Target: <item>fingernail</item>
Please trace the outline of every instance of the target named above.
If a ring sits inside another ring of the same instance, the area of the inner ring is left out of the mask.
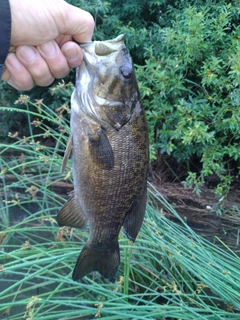
[[[48,41],[50,42],[47,42],[43,44],[40,46],[41,50],[46,56],[50,56],[54,54],[56,52],[56,48],[54,43],[52,41]]]
[[[6,60],[6,64],[9,64],[11,68],[13,68],[15,70],[19,70],[22,66],[22,65],[14,53],[9,53]]]
[[[28,46],[25,45],[23,46],[18,50],[17,54],[20,55],[20,56],[24,61],[28,63],[32,62],[36,58],[37,54],[35,50]]]
[[[71,47],[72,48],[66,49],[64,50],[64,54],[67,59],[70,60],[74,60],[78,57],[78,53],[76,49]]]

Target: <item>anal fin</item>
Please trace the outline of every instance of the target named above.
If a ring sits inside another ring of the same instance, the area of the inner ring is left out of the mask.
[[[135,241],[141,227],[144,217],[146,207],[147,195],[147,189],[146,187],[143,193],[133,208],[126,217],[124,223],[123,222],[124,231],[127,236],[130,240]]]
[[[79,206],[78,206],[76,202],[73,194],[64,205],[62,208],[59,212],[56,219],[60,227],[61,226],[67,226],[77,228],[82,228],[86,223],[86,219],[84,215],[82,213]]]

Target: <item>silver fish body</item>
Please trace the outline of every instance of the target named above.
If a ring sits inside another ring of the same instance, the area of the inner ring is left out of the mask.
[[[97,271],[106,278],[113,279],[120,262],[118,236],[122,225],[129,240],[135,240],[141,227],[145,211],[149,155],[148,148],[148,132],[146,120],[140,97],[131,57],[124,44],[124,37],[121,35],[115,39],[106,41],[95,41],[91,43],[82,45],[84,61],[77,71],[76,84],[71,101],[71,135],[62,167],[65,167],[68,156],[72,150],[74,189],[74,194],[59,212],[57,219],[59,225],[67,225],[73,227],[82,227],[87,221],[90,225],[90,233],[86,244],[80,254],[73,273],[73,279],[77,280],[83,277],[91,271]]]

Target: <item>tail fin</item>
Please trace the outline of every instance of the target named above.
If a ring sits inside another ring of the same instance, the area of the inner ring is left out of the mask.
[[[79,256],[73,272],[72,279],[77,280],[82,278],[89,273],[93,271],[97,271],[106,278],[113,282],[115,274],[120,263],[119,245],[118,247],[118,243],[115,248],[106,250],[98,249],[100,250],[90,248],[88,245],[85,245],[81,252]]]

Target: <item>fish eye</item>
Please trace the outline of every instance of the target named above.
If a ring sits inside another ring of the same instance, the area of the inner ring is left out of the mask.
[[[125,79],[130,79],[132,75],[132,69],[128,66],[124,66],[122,67],[121,67],[120,71],[122,75]]]

